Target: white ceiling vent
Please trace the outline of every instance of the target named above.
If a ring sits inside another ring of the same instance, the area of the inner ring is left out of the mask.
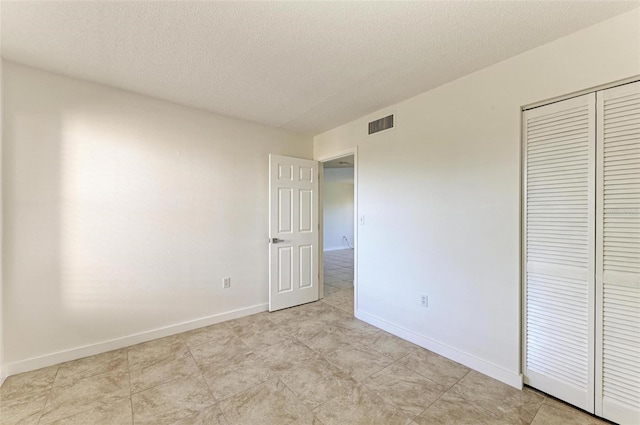
[[[369,122],[368,126],[368,133],[369,135],[385,130],[389,129],[394,127],[394,114],[387,116],[371,122]]]

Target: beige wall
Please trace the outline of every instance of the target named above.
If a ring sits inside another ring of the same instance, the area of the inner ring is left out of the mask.
[[[4,67],[4,207],[5,284],[4,288],[5,332],[5,361],[11,373],[104,350],[265,309],[268,298],[268,153],[308,158],[312,156],[311,138],[228,118],[142,96],[5,62]],[[230,275],[232,288],[222,289],[222,278]]]
[[[640,10],[629,12],[525,53],[315,137],[314,157],[321,157],[358,145],[358,211],[367,218],[358,231],[358,316],[368,321],[513,385],[520,386],[520,154],[520,109],[524,105],[634,76],[640,75]],[[396,130],[366,136],[368,121],[396,112]],[[429,308],[420,307],[420,294],[429,295]]]

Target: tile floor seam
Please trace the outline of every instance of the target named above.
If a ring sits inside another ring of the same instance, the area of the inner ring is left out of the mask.
[[[128,354],[129,350],[127,347],[126,349],[127,368],[129,379],[129,402],[131,410],[131,425],[135,425],[134,419],[133,398],[131,380],[131,369],[129,361],[129,357]]]
[[[415,417],[414,421],[418,418],[423,414],[432,406],[444,396],[444,395],[448,393],[448,392],[453,386],[452,387],[442,392],[438,398],[432,402]]]
[[[491,415],[495,417],[500,419],[504,419],[504,413],[498,414],[487,409],[470,399],[466,397],[462,394],[458,394],[453,396],[461,398],[463,399],[468,403],[481,410],[487,412]],[[456,386],[455,385],[445,392],[445,394],[450,392],[452,388]]]
[[[301,399],[299,395],[294,391],[290,387],[282,378],[278,376],[278,380],[295,396],[298,401],[299,402],[306,408],[307,412],[308,413],[312,413],[312,409],[309,409],[305,402]],[[298,419],[295,419],[289,422],[290,424]]]
[[[197,362],[191,351],[191,350],[187,344],[185,344],[187,348],[187,350],[189,354],[193,360],[200,375],[202,379],[207,387],[209,391],[211,396],[216,403],[217,405],[219,401],[215,396],[212,389],[211,388],[209,383],[205,377],[199,362]]]
[[[535,415],[534,415],[532,419],[529,423],[529,424],[533,424],[534,423],[536,418],[540,412],[540,410],[543,404],[544,404],[544,400],[543,402],[537,410]],[[546,402],[546,399],[545,400]]]
[[[45,404],[43,406],[40,410],[40,416],[39,416],[37,424],[40,424],[42,417],[49,402],[50,401],[51,393],[53,390],[55,383],[55,379],[56,381],[60,368],[59,364],[56,369],[56,373],[52,381],[51,386],[48,391],[48,392],[47,396],[45,400]]]
[[[282,382],[279,373],[275,372],[269,368],[271,373],[274,373],[274,376],[270,376],[266,379],[254,385],[252,385],[241,390],[228,395],[229,396],[219,399],[213,396],[213,392],[210,388],[207,380],[203,375],[203,379],[212,393],[214,400],[217,400],[215,404],[219,404],[225,401],[242,393],[250,390],[260,386],[272,379],[276,378]]]

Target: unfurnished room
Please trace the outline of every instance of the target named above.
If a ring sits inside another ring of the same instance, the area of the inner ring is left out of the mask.
[[[0,1],[0,425],[530,425],[640,425],[640,1]]]

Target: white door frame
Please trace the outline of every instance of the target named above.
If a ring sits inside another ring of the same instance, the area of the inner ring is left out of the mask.
[[[354,233],[354,239],[353,243],[354,251],[354,316],[358,309],[358,215],[358,164],[357,147],[351,148],[324,155],[314,158],[320,163],[324,163],[336,159],[353,155],[354,159]],[[324,230],[323,216],[324,198],[323,194],[324,188],[324,167],[319,167],[320,172],[319,207],[319,216],[318,218],[320,227],[319,234],[319,256],[318,260],[319,272],[319,295],[320,299],[324,298],[324,242],[323,238]]]

